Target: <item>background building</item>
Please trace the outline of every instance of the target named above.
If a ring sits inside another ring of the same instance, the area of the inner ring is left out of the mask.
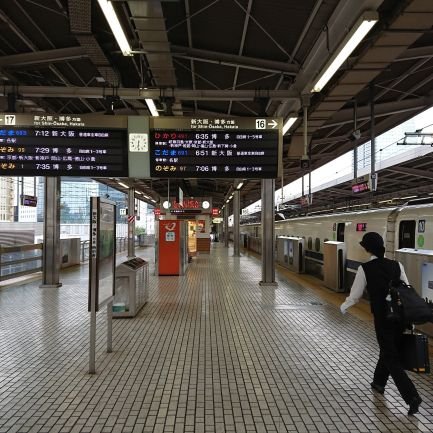
[[[0,221],[5,222],[12,222],[14,214],[14,185],[13,178],[9,177],[0,177]]]

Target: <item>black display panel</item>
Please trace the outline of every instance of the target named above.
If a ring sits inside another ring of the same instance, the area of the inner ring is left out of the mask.
[[[267,129],[257,130],[249,129],[219,130],[215,128],[211,130],[174,129],[150,129],[150,173],[152,177],[167,178],[181,178],[185,177],[200,178],[278,178],[279,142],[280,131],[276,129]]]
[[[352,185],[352,192],[356,194],[359,193],[366,192],[370,191],[370,189],[368,181],[364,181],[366,182],[363,182]]]
[[[74,176],[97,177],[128,177],[127,133],[126,129],[94,128],[15,126],[1,125],[0,130],[0,175],[11,176]]]

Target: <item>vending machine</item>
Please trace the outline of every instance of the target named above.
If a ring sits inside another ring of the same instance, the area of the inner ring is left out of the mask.
[[[156,269],[158,275],[182,275],[184,274],[187,262],[187,237],[185,221],[173,220],[159,220],[158,225],[158,233],[156,249]]]

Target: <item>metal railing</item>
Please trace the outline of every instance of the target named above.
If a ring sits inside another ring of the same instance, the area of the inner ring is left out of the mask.
[[[42,250],[43,244],[39,242],[38,244],[34,244],[15,246],[0,246],[0,281],[18,277],[34,273],[42,270]]]
[[[89,260],[89,249],[90,241],[88,240],[84,240],[86,241],[81,241],[80,246],[80,252],[81,262],[84,262]]]
[[[2,281],[42,271],[43,247],[43,242],[36,244],[30,244],[15,246],[0,246],[0,281]],[[90,240],[80,242],[80,260],[82,263],[89,260],[89,252]],[[127,251],[128,245],[128,238],[119,236],[116,240],[116,253]],[[136,237],[135,246],[143,246]]]

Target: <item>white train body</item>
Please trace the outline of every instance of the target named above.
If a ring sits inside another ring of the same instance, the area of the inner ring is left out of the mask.
[[[352,277],[348,276],[346,285],[350,286],[353,275],[359,265],[368,259],[367,253],[360,247],[359,243],[366,232],[376,231],[387,241],[387,256],[393,259],[394,251],[400,248],[409,248],[433,250],[433,204],[428,204],[420,205],[372,210],[293,218],[275,223],[275,236],[294,236],[304,238],[305,260],[305,271],[322,277],[323,253],[323,243],[328,240],[339,241],[344,241],[346,250],[346,270]],[[253,237],[261,238],[261,229],[260,224],[249,224],[241,226],[241,232]]]

